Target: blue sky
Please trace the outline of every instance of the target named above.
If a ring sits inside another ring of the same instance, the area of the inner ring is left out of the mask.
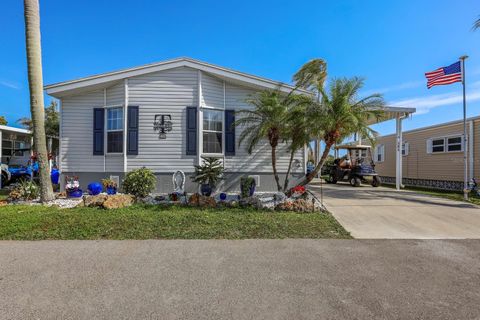
[[[404,123],[405,130],[461,118],[461,84],[456,84],[427,90],[423,73],[453,63],[461,54],[468,54],[467,75],[468,116],[480,115],[480,31],[472,32],[470,27],[480,13],[480,4],[475,0],[369,1],[344,0],[318,1],[160,1],[86,1],[40,0],[44,75],[45,84],[52,83],[181,56],[186,56],[289,83],[293,73],[309,59],[320,57],[328,62],[329,77],[361,76],[367,78],[364,93],[382,92],[390,105],[417,107],[418,113]],[[5,115],[11,125],[18,118],[29,115],[29,105],[24,36],[23,1],[6,0],[2,3],[0,13],[0,92],[0,115]],[[375,126],[380,133],[386,134],[394,132],[394,123],[389,122]]]

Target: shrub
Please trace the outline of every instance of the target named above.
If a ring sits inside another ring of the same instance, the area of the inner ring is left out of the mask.
[[[206,157],[208,158],[203,158],[204,162],[200,165],[195,165],[195,174],[191,177],[192,181],[201,184],[208,184],[213,188],[216,186],[217,182],[223,179],[224,170],[222,162],[218,158],[210,157]]]
[[[39,189],[37,185],[33,181],[27,180],[20,180],[19,184],[10,192],[8,198],[13,201],[18,200],[30,200],[35,199],[39,197]]]
[[[256,183],[254,178],[249,176],[250,177],[242,177],[240,181],[241,191],[241,196],[242,198],[246,198],[250,196],[250,189],[256,186]]]
[[[138,198],[142,198],[147,196],[155,189],[156,183],[156,178],[152,171],[144,167],[128,172],[123,182],[123,191],[132,195]]]

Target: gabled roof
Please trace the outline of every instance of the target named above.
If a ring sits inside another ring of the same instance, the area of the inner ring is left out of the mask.
[[[118,81],[127,78],[169,69],[180,67],[188,67],[207,72],[219,77],[252,86],[269,89],[273,89],[278,88],[285,92],[289,92],[295,87],[280,82],[237,71],[219,66],[200,61],[185,57],[174,59],[140,66],[91,76],[47,85],[44,87],[47,93],[55,97],[60,97],[84,88],[93,87],[97,87]],[[310,93],[308,90],[297,89],[298,92],[306,93]]]

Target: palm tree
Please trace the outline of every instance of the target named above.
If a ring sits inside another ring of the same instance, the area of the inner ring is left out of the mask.
[[[333,79],[329,87],[328,93],[322,88],[318,88],[321,96],[320,102],[316,105],[312,105],[309,111],[309,115],[311,135],[317,137],[321,136],[325,144],[322,155],[314,170],[304,178],[300,185],[308,184],[320,171],[333,145],[341,141],[352,134],[357,133],[373,141],[375,132],[369,126],[371,120],[374,119],[378,120],[382,117],[385,104],[383,97],[379,94],[375,94],[359,99],[358,94],[364,83],[363,79],[355,77],[350,79],[343,78],[339,79]]]
[[[259,143],[263,139],[267,139],[271,148],[271,160],[273,172],[277,186],[278,191],[282,190],[280,183],[276,165],[277,161],[276,156],[276,149],[283,138],[285,133],[285,121],[288,107],[284,95],[278,90],[268,90],[260,92],[254,96],[250,97],[247,102],[255,107],[253,110],[241,110],[236,113],[242,117],[235,121],[233,125],[244,127],[239,139],[239,146],[246,141],[248,154],[251,154],[253,150]]]
[[[290,155],[289,162],[283,188],[286,192],[289,184],[289,178],[295,154],[306,145],[308,145],[311,139],[309,127],[310,123],[308,119],[308,111],[312,104],[315,104],[311,96],[303,95],[295,95],[290,98],[288,111],[285,122],[286,126],[285,142],[288,143]]]
[[[480,28],[480,18],[476,20],[472,28],[474,31]]]
[[[28,74],[30,97],[30,105],[32,121],[34,144],[35,150],[37,154],[39,165],[40,197],[41,203],[55,199],[48,170],[48,161],[44,121],[44,111],[43,88],[41,52],[40,31],[40,26],[39,5],[38,0],[24,0],[24,12]]]
[[[327,64],[325,60],[321,59],[313,59],[302,66],[293,76],[293,80],[297,88],[301,88],[315,92],[317,101],[320,99],[320,95],[319,88],[323,88],[327,77]],[[320,140],[319,137],[311,137],[314,138],[315,143],[314,150],[315,148],[314,159],[316,163],[318,161],[317,157],[320,144]]]

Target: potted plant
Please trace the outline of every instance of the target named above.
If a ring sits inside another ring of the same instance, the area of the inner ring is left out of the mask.
[[[102,179],[102,184],[104,188],[105,188],[108,195],[115,195],[117,192],[117,184],[114,180],[107,178],[106,179]]]
[[[224,170],[222,162],[217,158],[211,157],[203,158],[203,164],[195,166],[195,174],[191,177],[192,181],[201,184],[201,191],[202,195],[206,196],[210,196],[215,188],[217,184],[223,177]]]
[[[255,192],[256,184],[255,179],[252,177],[242,177],[240,182],[241,184],[241,194],[242,198],[250,197],[253,196],[254,192]]]
[[[67,196],[73,198],[77,198],[81,197],[83,193],[81,189],[80,190],[79,180],[77,176],[66,176],[66,183],[65,187]]]

